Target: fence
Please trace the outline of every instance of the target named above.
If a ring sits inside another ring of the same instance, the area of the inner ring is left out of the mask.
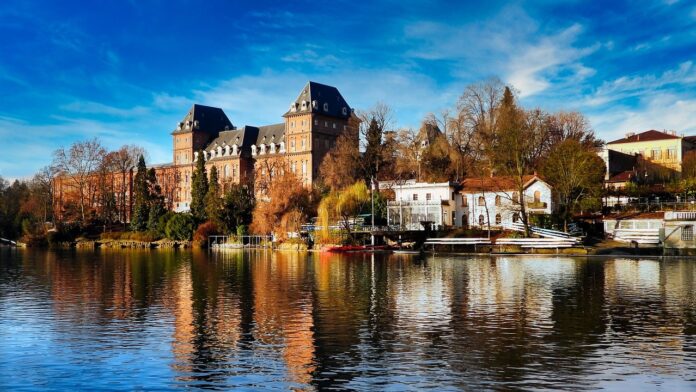
[[[208,237],[209,248],[216,249],[230,249],[253,248],[257,248],[274,249],[274,244],[272,236],[247,235],[245,236],[227,235],[214,235]]]

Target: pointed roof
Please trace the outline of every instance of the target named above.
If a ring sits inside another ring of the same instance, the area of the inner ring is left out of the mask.
[[[187,132],[194,130],[215,134],[221,131],[234,129],[233,125],[221,108],[212,107],[198,104],[194,104],[182,121],[177,124],[177,128],[172,132],[173,134]]]
[[[655,130],[650,130],[641,133],[635,134],[628,134],[627,137],[623,138],[607,143],[608,144],[616,144],[637,142],[654,141],[658,140],[679,139],[680,137],[673,134]]]
[[[290,108],[284,115],[284,117],[295,114],[310,113],[314,113],[341,118],[350,118],[352,110],[336,87],[330,86],[315,82],[309,81],[301,91],[296,100],[292,102]]]

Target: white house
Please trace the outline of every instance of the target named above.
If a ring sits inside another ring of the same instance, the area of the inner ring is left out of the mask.
[[[387,218],[389,226],[397,226],[405,230],[423,230],[422,222],[431,222],[433,228],[448,226],[458,226],[458,216],[457,209],[461,202],[461,196],[458,192],[459,185],[453,182],[433,183],[417,182],[413,179],[403,182],[392,181],[388,182],[380,182],[379,189],[384,190],[389,189],[394,191],[395,196],[394,200],[389,200],[387,207]]]
[[[471,178],[465,179],[462,183],[460,193],[462,197],[461,206],[458,210],[457,217],[460,223],[456,226],[471,227],[487,227],[489,219],[492,227],[499,227],[506,226],[519,221],[520,202],[524,201],[528,214],[550,214],[552,210],[552,193],[551,186],[536,175],[524,176],[524,194],[521,201],[518,193],[515,179],[511,177],[500,176]]]

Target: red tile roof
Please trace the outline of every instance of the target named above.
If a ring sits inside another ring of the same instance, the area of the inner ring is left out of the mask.
[[[462,188],[462,192],[497,191],[514,190],[516,187],[516,181],[514,177],[510,176],[496,176],[492,177],[480,177],[466,178],[461,182]],[[525,184],[525,188],[530,185],[534,180],[541,179],[537,176],[533,175],[526,175],[522,178]]]
[[[610,177],[606,182],[609,183],[620,183],[630,181],[633,175],[633,171],[623,171]]]
[[[660,131],[654,130],[651,130],[636,134],[631,136],[620,139],[607,143],[608,144],[614,144],[627,143],[649,141],[663,140],[674,139],[678,139],[679,136],[674,135]]]

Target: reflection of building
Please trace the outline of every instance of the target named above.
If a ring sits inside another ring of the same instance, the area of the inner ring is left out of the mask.
[[[491,226],[497,227],[506,226],[519,221],[519,212],[521,208],[521,203],[525,203],[527,214],[550,214],[552,210],[551,186],[536,175],[528,175],[523,178],[523,196],[520,198],[515,179],[511,177],[499,176],[472,178],[465,179],[462,183],[461,193],[463,198],[462,209],[462,226],[488,226],[489,219]]]
[[[626,161],[625,155],[640,157],[638,167],[634,168],[640,175],[663,179],[680,177],[682,169],[682,162],[686,153],[696,149],[696,137],[685,137],[677,135],[675,131],[664,131],[651,130],[637,134],[629,132],[624,138],[609,142],[606,146],[608,150],[618,152],[623,155],[614,154],[608,156],[605,161],[609,170],[615,166],[626,166],[625,162],[613,162],[613,160]],[[632,169],[625,168],[617,172],[613,175]]]

